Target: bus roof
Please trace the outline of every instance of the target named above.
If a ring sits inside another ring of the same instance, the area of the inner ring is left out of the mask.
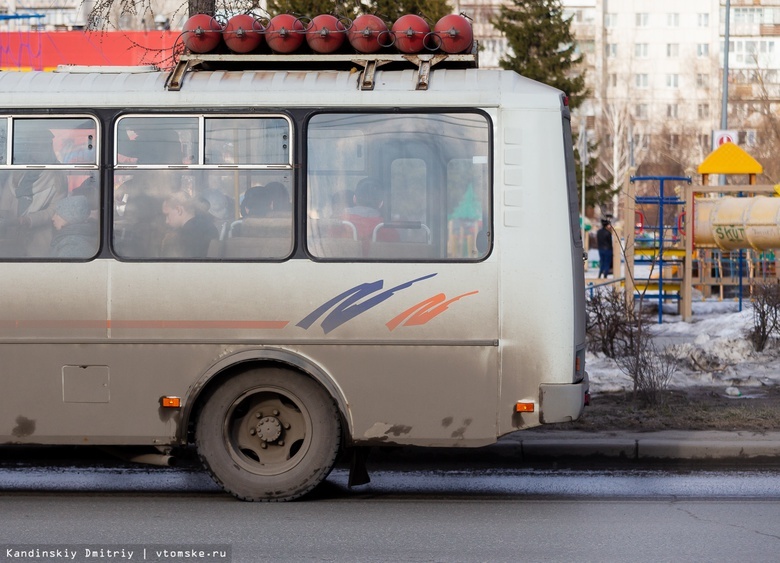
[[[373,90],[360,90],[360,70],[226,70],[188,71],[179,91],[165,89],[170,73],[142,67],[72,67],[62,67],[55,72],[0,72],[0,111],[28,108],[147,108],[164,109],[260,106],[275,108],[308,107],[486,107],[507,106],[561,111],[561,91],[520,76],[514,72],[495,69],[459,69],[445,68],[431,70],[427,90],[417,90],[418,71],[412,69],[375,71]]]

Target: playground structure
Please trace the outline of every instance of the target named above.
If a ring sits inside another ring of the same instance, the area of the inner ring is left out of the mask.
[[[624,234],[626,299],[630,304],[636,296],[658,302],[658,323],[663,319],[663,303],[674,300],[684,321],[691,321],[694,286],[705,298],[717,293],[720,298],[737,297],[741,311],[743,297],[752,291],[753,284],[778,275],[776,249],[780,248],[780,197],[766,197],[780,194],[776,185],[756,185],[756,175],[762,173],[763,167],[734,143],[726,143],[708,156],[696,169],[702,176],[701,184],[695,185],[689,177],[643,176],[626,178],[624,217],[637,219],[632,223],[628,221]],[[748,175],[749,183],[744,185],[708,186],[711,174]],[[658,183],[656,195],[635,195],[637,181]]]

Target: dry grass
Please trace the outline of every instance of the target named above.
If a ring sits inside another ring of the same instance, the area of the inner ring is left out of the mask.
[[[780,389],[775,387],[743,388],[745,396],[737,398],[728,398],[723,389],[706,387],[664,391],[664,404],[653,407],[645,407],[633,401],[630,393],[605,393],[594,395],[582,418],[576,422],[555,426],[559,429],[595,431],[627,430],[632,431],[689,430],[751,431],[761,432],[780,429]]]

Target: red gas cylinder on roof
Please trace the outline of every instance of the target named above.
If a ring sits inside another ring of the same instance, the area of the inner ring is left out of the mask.
[[[364,14],[357,17],[353,22],[348,32],[348,39],[352,47],[360,53],[374,53],[380,50],[380,48],[390,46],[394,40],[383,20],[377,16],[370,14]]]
[[[207,14],[196,14],[188,19],[185,23],[182,36],[185,47],[191,52],[200,54],[210,52],[217,48],[222,38],[223,26],[214,17]]]
[[[228,20],[223,33],[225,43],[232,52],[242,54],[249,53],[253,51],[261,45],[263,38],[264,26],[252,16],[247,14],[241,14],[232,17]]]
[[[347,30],[343,23],[335,16],[328,14],[322,14],[313,18],[306,32],[306,40],[309,46],[314,52],[321,53],[332,53],[338,50],[344,42]]]
[[[473,42],[473,33],[470,21],[462,15],[451,14],[441,18],[434,26],[433,32],[440,40],[440,49],[445,52],[451,54],[462,53],[471,49]]]
[[[403,53],[412,54],[421,52],[425,48],[426,42],[426,35],[430,33],[430,27],[426,21],[421,17],[413,14],[407,14],[399,18],[393,25],[391,29],[395,38],[395,45],[397,49]]]
[[[297,18],[290,14],[280,14],[271,19],[266,29],[266,42],[273,51],[277,53],[287,54],[292,53],[298,49],[303,43],[305,34],[305,28],[302,22]]]

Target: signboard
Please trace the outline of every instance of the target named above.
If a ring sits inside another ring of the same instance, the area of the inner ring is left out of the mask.
[[[738,142],[738,130],[713,130],[712,145],[712,150],[715,150],[725,143],[730,142],[737,144]]]

